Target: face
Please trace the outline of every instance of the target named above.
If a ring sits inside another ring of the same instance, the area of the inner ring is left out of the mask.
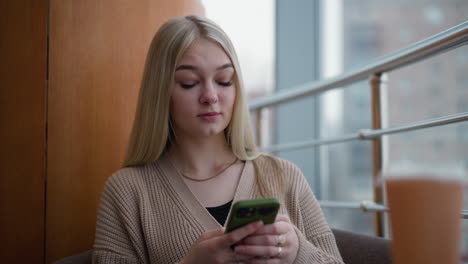
[[[173,127],[177,136],[201,137],[222,135],[225,129],[228,125],[231,119],[236,93],[236,88],[233,81],[234,74],[235,74],[233,66],[229,58],[222,48],[212,41],[204,38],[200,38],[191,44],[176,67],[174,84],[171,91],[171,96],[170,113]]]

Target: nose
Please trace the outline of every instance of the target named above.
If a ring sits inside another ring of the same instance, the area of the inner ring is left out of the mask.
[[[214,86],[208,83],[203,85],[199,101],[200,101],[201,104],[210,104],[208,105],[214,104],[218,102],[218,95],[216,90]]]

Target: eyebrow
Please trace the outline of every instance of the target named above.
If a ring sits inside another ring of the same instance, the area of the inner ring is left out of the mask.
[[[196,67],[192,65],[186,65],[185,64],[178,66],[176,69],[176,71],[181,70],[197,70],[197,67]],[[216,68],[217,71],[220,70],[228,68],[233,68],[233,67],[232,63],[225,63],[227,64],[223,64],[223,65]]]

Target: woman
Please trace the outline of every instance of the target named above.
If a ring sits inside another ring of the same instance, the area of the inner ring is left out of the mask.
[[[109,178],[102,193],[97,222],[93,259],[95,263],[318,263],[342,263],[334,238],[308,185],[299,169],[288,161],[257,153],[250,126],[249,113],[244,97],[243,85],[238,60],[229,38],[218,26],[205,18],[194,16],[171,19],[163,25],[153,39],[147,57],[132,134],[123,168]],[[232,203],[238,200],[252,199],[261,197],[277,197],[281,203],[280,214],[273,224],[265,225],[260,221],[245,226],[228,233],[224,232],[223,226]]]

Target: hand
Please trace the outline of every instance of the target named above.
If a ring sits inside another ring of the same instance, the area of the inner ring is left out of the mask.
[[[258,263],[293,263],[297,255],[299,244],[299,240],[290,219],[285,215],[278,215],[274,223],[269,225],[265,225],[253,234],[247,237],[237,245],[234,251],[237,254],[248,257],[255,257],[247,262],[249,263],[255,264]]]
[[[263,223],[261,221],[257,221],[228,233],[224,233],[224,229],[222,228],[203,233],[193,244],[188,253],[180,263],[182,264],[197,263],[245,263],[253,257],[247,256],[242,256],[235,253],[231,246],[239,242],[248,236],[253,234],[263,227]]]

